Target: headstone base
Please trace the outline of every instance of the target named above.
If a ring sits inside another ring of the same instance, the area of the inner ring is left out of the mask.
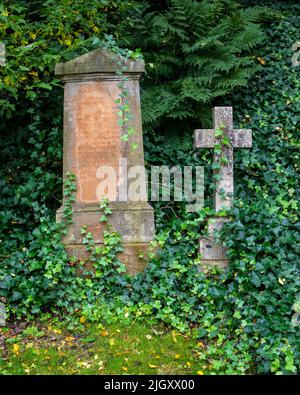
[[[208,220],[207,226],[208,232],[208,236],[204,237],[199,240],[199,251],[202,257],[201,262],[201,270],[207,270],[213,266],[217,266],[221,268],[225,268],[229,265],[229,260],[226,253],[227,251],[226,247],[221,244],[215,240],[214,233],[220,230],[225,222],[229,222],[229,218],[225,217],[213,217]]]
[[[123,251],[118,254],[117,258],[124,264],[126,268],[126,272],[131,275],[141,272],[144,270],[147,264],[147,255],[150,250],[150,243],[129,243],[127,244],[122,244]],[[72,245],[66,245],[66,251],[70,257],[76,257],[78,261],[81,260],[85,261],[84,267],[87,269],[92,270],[92,267],[88,260],[89,253],[87,252],[82,244],[76,244]],[[95,243],[95,247],[103,247],[103,244],[99,243]],[[78,273],[80,276],[80,269],[78,266]]]
[[[155,229],[154,226],[154,215],[153,208],[145,202],[126,203],[118,202],[111,202],[110,207],[113,213],[107,216],[110,231],[114,231],[120,234],[122,239],[122,246],[124,250],[118,257],[125,265],[128,273],[133,274],[143,270],[146,265],[146,259],[139,259],[140,254],[146,255],[149,249],[150,243],[154,238]],[[99,221],[104,212],[99,209],[99,205],[95,206],[85,206],[81,208],[75,208],[73,215],[73,223],[69,226],[67,235],[62,240],[66,247],[67,252],[70,256],[83,257],[88,255],[82,242],[84,237],[81,232],[82,228],[88,224],[87,231],[92,233],[95,246],[103,246],[104,241],[103,232],[107,229],[107,225]],[[61,222],[63,218],[63,208],[60,208],[57,212],[56,222]]]

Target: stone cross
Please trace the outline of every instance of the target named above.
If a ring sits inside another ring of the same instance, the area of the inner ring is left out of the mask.
[[[216,214],[223,208],[231,208],[233,203],[234,182],[233,171],[233,154],[234,148],[252,148],[252,131],[249,129],[233,129],[233,120],[232,107],[215,107],[213,110],[213,129],[209,129],[195,130],[194,141],[194,146],[198,148],[218,148],[214,153],[213,163],[220,165],[214,170],[214,174],[219,176],[215,179],[214,200],[214,207]],[[216,217],[209,218],[207,228],[208,232],[208,236],[200,239],[199,244],[199,250],[202,257],[202,267],[206,268],[212,265],[223,267],[227,266],[228,260],[225,247],[215,241],[214,233],[222,228],[223,224],[229,220],[227,217]]]
[[[224,145],[222,148],[222,153],[214,153],[213,163],[215,164],[220,162],[220,169],[214,170],[214,174],[219,174],[219,180],[217,178],[214,193],[214,207],[217,212],[223,208],[231,208],[234,189],[233,164],[233,154],[234,148],[252,148],[252,131],[248,129],[233,129],[233,120],[232,107],[215,107],[213,110],[213,129],[209,129],[195,130],[194,142],[194,146],[198,148],[215,148],[217,144],[222,144],[222,137],[220,140],[216,135],[216,131],[221,128],[223,131],[223,136],[229,140],[229,145]],[[225,159],[226,163],[222,163],[221,156]]]
[[[78,257],[86,254],[82,239],[81,229],[84,225],[93,235],[96,247],[103,245],[103,224],[99,222],[102,213],[98,204],[104,197],[109,200],[112,213],[109,217],[109,222],[113,230],[117,231],[122,237],[124,251],[119,258],[126,266],[129,273],[134,273],[143,269],[145,262],[139,259],[140,252],[145,252],[154,236],[154,215],[152,207],[147,203],[146,182],[139,183],[139,188],[135,188],[136,179],[130,176],[130,171],[133,176],[143,172],[144,162],[142,128],[139,85],[139,79],[144,70],[144,62],[139,59],[135,60],[127,59],[106,50],[97,49],[67,62],[56,65],[55,73],[64,83],[64,158],[63,167],[64,179],[69,172],[75,174],[77,191],[75,197],[73,221],[64,240],[68,253]],[[125,92],[132,116],[125,127],[135,131],[124,139],[126,132],[120,123],[118,103]],[[129,199],[127,190],[139,190],[135,199]],[[57,213],[57,221],[61,222],[65,201]]]

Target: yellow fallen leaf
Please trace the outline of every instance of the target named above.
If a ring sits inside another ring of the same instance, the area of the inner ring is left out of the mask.
[[[191,364],[188,360],[186,364],[188,366],[186,367],[191,367]]]
[[[122,367],[122,371],[123,370],[127,372],[128,370],[128,368],[126,367]]]
[[[101,336],[106,337],[104,336],[108,336],[108,332],[104,330],[101,332]]]
[[[177,353],[175,356],[175,359],[179,359],[180,357],[179,353],[178,355]]]
[[[69,342],[73,342],[71,341],[75,340],[75,338],[70,336],[68,337],[67,338],[66,336],[65,341]]]
[[[79,365],[85,368],[90,368],[91,366],[89,362],[83,361],[78,363],[80,364]]]
[[[197,370],[197,375],[204,375],[204,372],[200,370],[198,372]]]
[[[205,345],[201,342],[198,342],[197,345],[198,347],[202,347]]]
[[[157,368],[157,365],[149,364],[148,366],[151,368]]]
[[[13,353],[17,355],[19,353],[20,347],[18,344],[14,344],[13,347]]]
[[[114,346],[115,344],[115,340],[114,339],[110,339],[109,342],[110,346]]]
[[[82,324],[86,322],[86,318],[83,316],[81,317],[80,318],[80,323],[82,323]]]

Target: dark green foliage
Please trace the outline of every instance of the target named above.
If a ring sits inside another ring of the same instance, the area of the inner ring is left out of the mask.
[[[248,322],[245,330],[261,339],[258,348],[258,361],[265,370],[277,371],[283,364],[289,371],[295,371],[296,367],[291,368],[291,360],[296,366],[300,356],[299,333],[299,326],[292,326],[293,305],[299,296],[300,284],[300,239],[299,204],[300,198],[299,143],[300,139],[299,106],[300,72],[290,63],[293,54],[292,46],[299,36],[300,8],[294,5],[280,23],[275,23],[266,30],[269,37],[268,45],[264,50],[263,57],[266,63],[262,72],[231,103],[240,110],[236,113],[244,127],[252,127],[254,134],[254,148],[248,152],[240,152],[236,154],[236,188],[240,203],[233,213],[234,221],[229,225],[226,237],[234,263],[232,269],[235,274],[235,280],[230,287],[236,296],[232,300],[236,306],[240,305],[241,314]]]
[[[222,373],[281,372],[294,373],[299,370],[300,345],[299,340],[299,319],[296,313],[300,297],[300,237],[299,208],[300,195],[299,148],[300,133],[299,116],[299,68],[292,67],[291,60],[293,54],[292,45],[298,38],[300,15],[297,5],[290,8],[274,3],[275,10],[286,11],[272,24],[268,23],[265,28],[268,38],[259,58],[264,68],[250,82],[248,87],[241,89],[235,94],[218,101],[218,105],[233,105],[236,125],[253,129],[253,150],[237,150],[235,157],[236,206],[232,213],[232,222],[224,229],[223,237],[229,248],[231,259],[230,270],[219,277],[202,278],[193,268],[193,257],[189,261],[186,247],[193,254],[197,239],[197,228],[189,227],[192,236],[187,237],[178,220],[168,224],[171,231],[163,249],[162,256],[152,262],[142,281],[143,285],[139,291],[148,305],[152,306],[151,312],[176,326],[179,321],[186,322],[187,316],[194,322],[200,322],[199,336],[208,342],[213,341],[199,359],[207,363],[213,359],[213,370]],[[182,164],[195,163],[195,151],[176,144],[176,148],[165,150],[170,139],[159,138],[166,143],[157,145],[147,136],[146,144],[150,161],[172,163],[178,159]],[[172,269],[177,259],[177,252],[188,271],[179,274],[183,281],[179,281]],[[208,152],[199,153],[198,165],[209,158]],[[186,295],[187,305],[182,300],[182,293]],[[174,128],[178,136],[181,131]]]
[[[131,35],[128,40],[130,45],[141,48],[147,67],[147,73],[143,85],[142,99],[144,124],[147,129],[155,129],[162,133],[167,131],[174,136],[178,120],[191,120],[203,124],[203,116],[207,116],[207,110],[216,98],[223,96],[242,86],[246,85],[248,79],[257,69],[259,63],[255,59],[253,50],[262,41],[264,36],[258,23],[262,15],[262,8],[249,8],[242,9],[235,1],[219,1],[170,0],[168,9],[158,10],[153,1],[146,2],[145,6],[133,20],[134,24]],[[183,131],[186,124],[182,123]]]
[[[31,107],[36,101],[40,101],[43,94],[47,94],[60,84],[58,80],[53,78],[54,67],[56,63],[73,58],[98,46],[105,34],[120,34],[124,26],[122,22],[124,21],[126,27],[126,12],[131,5],[129,1],[119,0],[91,0],[87,8],[85,0],[68,1],[64,0],[29,1],[14,1],[6,0],[0,4],[0,41],[6,45],[6,55],[7,61],[6,66],[0,68],[1,81],[0,102],[0,116],[10,116]]]
[[[255,22],[262,11],[240,9],[231,1],[184,1],[135,3],[128,10],[123,2],[93,1],[89,11],[82,2],[73,2],[65,24],[62,10],[67,3],[61,0],[56,12],[51,2],[14,2],[26,8],[10,17],[7,42],[11,53],[7,69],[1,68],[2,77],[1,93],[3,117],[1,121],[1,189],[0,210],[1,234],[0,294],[8,296],[9,311],[17,316],[40,314],[44,311],[78,313],[90,320],[110,321],[118,317],[126,319],[143,317],[151,321],[162,321],[183,331],[196,325],[204,348],[198,359],[207,367],[206,373],[299,373],[299,288],[300,284],[299,163],[299,114],[300,68],[292,68],[292,44],[299,39],[300,13],[298,4],[265,1],[258,4],[272,6],[281,15],[274,21],[263,24],[267,39],[254,60],[249,56],[256,41],[262,38]],[[157,245],[161,248],[152,256],[146,272],[131,279],[120,274],[122,267],[116,256],[121,247],[118,235],[106,232],[104,251],[95,251],[89,234],[82,232],[97,272],[79,278],[61,246],[59,228],[51,222],[61,199],[61,124],[62,95],[53,78],[53,63],[93,48],[105,34],[113,31],[121,42],[136,46],[138,37],[147,62],[147,74],[143,84],[143,107],[146,127],[145,148],[147,164],[188,165],[205,165],[209,172],[211,152],[192,149],[192,129],[206,123],[202,115],[209,112],[212,104],[233,105],[236,126],[253,128],[253,150],[236,150],[235,157],[236,204],[232,212],[232,221],[223,232],[223,238],[229,248],[232,263],[228,271],[206,275],[197,270],[200,259],[197,252],[198,240],[203,230],[203,220],[211,212],[207,208],[197,215],[183,215],[184,206],[172,202],[157,206]],[[46,41],[33,52],[25,55],[21,37],[30,37],[29,31],[43,23],[39,33]],[[245,86],[246,78],[256,69],[255,62],[261,64],[261,70]],[[60,26],[55,39],[45,27],[56,25]],[[113,3],[118,5],[120,21],[117,31],[114,24],[119,14],[113,12]],[[88,20],[99,26],[100,30],[95,38]],[[62,34],[63,30],[72,35],[72,46]],[[45,3],[43,14],[36,11],[35,5]],[[126,22],[127,11],[132,15],[143,15]],[[245,7],[256,5],[256,1],[244,1]],[[196,44],[205,40],[205,52]],[[88,14],[99,6],[103,12]],[[72,34],[82,29],[77,41]],[[214,8],[211,18],[202,18]],[[23,71],[22,62],[31,68]],[[24,28],[22,18],[30,22]],[[19,56],[14,47],[21,46]],[[237,27],[232,20],[241,22]],[[201,84],[196,84],[201,75]]]
[[[28,247],[13,253],[3,262],[0,268],[0,295],[8,299],[10,312],[18,318],[26,315],[27,318],[42,313],[46,308],[60,313],[65,310],[70,314],[79,309],[87,310],[96,303],[108,303],[120,296],[125,302],[126,296],[126,288],[129,284],[128,276],[124,275],[125,267],[117,258],[117,254],[123,250],[121,244],[121,236],[113,232],[109,232],[109,227],[104,233],[104,247],[94,247],[94,242],[91,234],[83,226],[81,233],[86,250],[89,254],[88,267],[85,266],[86,260],[79,261],[75,256],[76,263],[68,257],[61,241],[62,237],[67,231],[67,227],[72,221],[75,186],[75,179],[72,174],[68,174],[64,185],[65,205],[63,224],[55,224],[48,216],[40,216],[38,226],[32,231],[32,238]],[[106,215],[112,213],[105,201],[100,205]],[[108,218],[104,215],[99,221],[106,223]],[[82,273],[79,277],[78,270]]]
[[[62,236],[57,230],[57,225],[47,218],[40,218],[41,225],[34,230],[32,236],[32,240],[28,247],[14,253],[1,264],[0,275],[0,295],[8,298],[11,310],[17,317],[34,315],[39,314],[46,304],[50,307],[53,303],[62,306],[66,296],[66,286],[72,287],[71,279],[75,269],[68,266],[66,253],[60,241]]]
[[[251,204],[243,208],[235,209],[233,213],[235,219],[227,228],[227,238],[232,260],[231,272],[229,278],[229,293],[224,297],[228,308],[231,304],[232,311],[239,311],[242,325],[251,338],[257,339],[255,346],[257,363],[260,371],[276,371],[284,366],[286,371],[296,372],[300,355],[299,340],[299,326],[292,326],[293,307],[300,289],[300,223],[281,215],[277,215],[264,204],[253,199]]]
[[[54,76],[54,67],[57,62],[67,60],[97,47],[106,34],[113,32],[117,35],[122,29],[122,21],[126,21],[125,15],[130,4],[125,1],[94,0],[89,2],[89,8],[84,0],[68,1],[5,1],[0,4],[0,41],[6,44],[6,66],[0,66],[0,159],[1,163],[0,180],[1,193],[0,204],[0,258],[7,257],[12,251],[25,246],[32,240],[31,232],[39,223],[39,217],[43,216],[44,206],[51,210],[50,215],[54,219],[54,210],[58,208],[61,202],[62,182],[62,125],[63,91],[60,83]]]

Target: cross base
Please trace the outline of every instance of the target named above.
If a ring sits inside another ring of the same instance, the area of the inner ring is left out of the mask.
[[[215,240],[214,232],[221,230],[224,223],[229,221],[229,217],[211,217],[207,222],[208,236],[199,239],[199,251],[202,257],[200,270],[206,271],[214,266],[221,268],[225,268],[229,265],[229,260],[227,256],[227,248]]]

